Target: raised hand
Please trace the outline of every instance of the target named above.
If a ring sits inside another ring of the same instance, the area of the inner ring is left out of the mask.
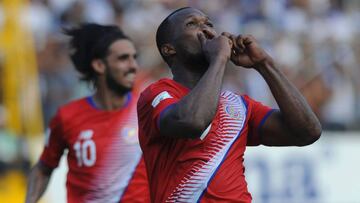
[[[203,51],[205,55],[205,56],[209,62],[213,61],[218,57],[222,57],[227,60],[230,59],[231,53],[232,42],[229,41],[228,37],[227,37],[223,35],[218,36],[211,39],[207,39],[203,33],[199,33],[198,36]]]
[[[272,58],[262,49],[253,36],[249,35],[240,35],[236,36],[226,32],[225,32],[221,35],[223,35],[229,38],[233,43],[233,47],[231,53],[231,61],[236,65],[248,68],[256,68],[257,66],[258,65],[266,60],[268,60],[272,61]]]

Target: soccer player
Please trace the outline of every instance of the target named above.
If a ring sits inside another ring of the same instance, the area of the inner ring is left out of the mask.
[[[141,94],[138,103],[139,134],[140,144],[143,151],[149,180],[151,198],[152,202],[251,202],[251,196],[248,191],[244,175],[243,157],[246,145],[287,146],[305,146],[314,142],[321,136],[321,126],[318,120],[296,88],[285,77],[276,67],[274,61],[260,46],[252,36],[244,35],[235,36],[229,33],[217,34],[209,17],[197,9],[187,7],[175,11],[162,22],[157,30],[156,39],[160,52],[172,71],[173,79],[162,79],[146,88]],[[226,64],[230,60],[238,66],[254,69],[263,77],[269,86],[279,106],[279,110],[272,109],[256,101],[245,95],[239,95],[228,91],[220,92]]]
[[[136,105],[138,97],[134,87],[135,77],[138,67],[136,59],[136,49],[128,37],[116,26],[106,26],[95,24],[82,24],[81,26],[64,31],[71,39],[70,43],[72,50],[70,56],[77,70],[85,80],[92,84],[96,91],[94,95],[71,102],[61,107],[51,122],[49,134],[45,141],[45,146],[39,161],[30,172],[26,202],[31,203],[36,202],[41,196],[46,188],[53,169],[57,167],[64,150],[68,149],[67,158],[69,169],[67,176],[67,201],[71,203],[94,202],[149,202],[150,198],[145,167],[138,141]]]

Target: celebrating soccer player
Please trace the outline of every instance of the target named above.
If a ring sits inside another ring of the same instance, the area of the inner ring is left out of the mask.
[[[68,150],[67,158],[69,167],[67,178],[67,201],[71,203],[92,202],[149,202],[150,198],[145,167],[138,141],[136,106],[138,96],[133,88],[138,67],[136,59],[136,51],[133,44],[127,36],[116,26],[106,26],[94,24],[83,24],[77,28],[66,30],[66,34],[71,37],[70,45],[73,51],[70,55],[77,71],[81,73],[84,79],[93,85],[96,91],[94,95],[74,101],[60,108],[50,124],[50,130],[45,142],[45,146],[39,161],[30,172],[26,202],[31,203],[35,202],[39,199],[46,188],[53,169],[57,167],[64,150]]]
[[[142,93],[138,102],[138,111],[140,144],[143,152],[150,183],[151,198],[152,202],[251,202],[251,196],[248,191],[244,175],[243,157],[246,145],[289,146],[305,146],[314,142],[321,136],[321,125],[309,106],[296,88],[285,77],[276,66],[272,58],[266,53],[252,36],[246,35],[234,35],[229,33],[217,34],[209,17],[197,9],[187,7],[175,11],[166,18],[160,25],[156,34],[156,40],[158,48],[163,58],[169,66],[173,75],[173,79],[162,79],[146,88]],[[268,84],[279,106],[279,110],[269,108],[245,95],[238,95],[229,91],[220,92],[226,65],[230,59],[237,66],[252,69],[260,74]]]

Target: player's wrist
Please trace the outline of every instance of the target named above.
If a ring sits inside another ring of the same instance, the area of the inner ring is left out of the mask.
[[[224,65],[224,67],[229,59],[229,57],[225,55],[220,54],[212,58],[212,60],[210,62],[210,66],[218,64],[219,65]]]
[[[275,67],[273,59],[270,57],[268,56],[263,59],[255,63],[253,67],[254,69],[261,73],[263,70],[268,69],[274,69]]]

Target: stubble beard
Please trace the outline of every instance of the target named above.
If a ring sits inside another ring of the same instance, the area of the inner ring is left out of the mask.
[[[118,95],[118,96],[122,96],[126,94],[132,90],[132,87],[127,87],[118,83],[115,78],[114,78],[110,72],[109,67],[105,67],[107,68],[106,75],[105,79],[107,87],[114,93]]]

